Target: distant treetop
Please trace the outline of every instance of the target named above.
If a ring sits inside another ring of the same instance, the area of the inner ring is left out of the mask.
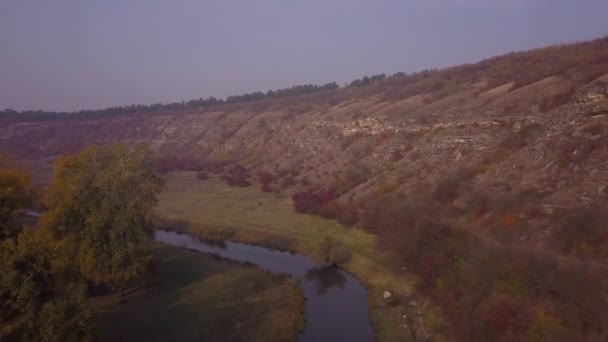
[[[513,52],[500,56],[494,57],[472,64],[467,64],[440,69],[429,69],[407,74],[400,72],[389,76],[382,74],[363,77],[346,84],[345,87],[362,94],[381,94],[386,99],[398,100],[421,94],[433,94],[437,99],[456,92],[463,86],[474,84],[483,81],[488,89],[512,82],[517,88],[534,83],[550,76],[560,76],[572,80],[577,86],[581,86],[599,77],[608,73],[608,36],[595,40],[570,44],[555,45],[527,51]],[[232,96],[222,99],[213,97],[163,104],[119,106],[98,110],[85,110],[74,112],[24,111],[20,112],[8,109],[0,112],[0,119],[27,121],[35,121],[59,119],[87,119],[168,110],[182,110],[287,97],[297,95],[302,95],[331,90],[340,88],[335,81],[324,85],[303,84],[276,90],[269,90],[265,93],[261,91]]]
[[[331,82],[323,85],[304,84],[276,90],[269,90],[265,93],[259,92],[248,93],[240,95],[230,96],[225,99],[218,99],[214,97],[194,99],[187,101],[167,103],[167,104],[158,103],[150,105],[137,105],[119,106],[96,110],[83,110],[75,112],[60,112],[36,110],[22,111],[17,111],[10,109],[6,109],[0,112],[0,118],[4,118],[31,121],[43,121],[57,119],[74,119],[81,118],[85,119],[109,117],[127,114],[141,113],[168,110],[176,110],[193,109],[205,107],[254,101],[258,100],[279,98],[291,96],[307,94],[340,88],[336,82]]]

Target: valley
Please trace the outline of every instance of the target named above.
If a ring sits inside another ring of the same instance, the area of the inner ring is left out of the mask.
[[[123,144],[130,147],[144,145],[153,151],[155,171],[167,182],[152,213],[156,228],[186,233],[208,242],[233,241],[299,253],[322,263],[338,265],[362,281],[367,288],[368,308],[376,335],[383,342],[433,339],[480,340],[601,340],[607,333],[608,245],[608,73],[608,38],[512,53],[469,64],[436,70],[365,77],[344,86],[293,87],[290,92],[252,93],[224,101],[206,99],[165,105],[120,107],[80,113],[26,112],[0,112],[0,148],[33,169],[37,184],[49,183],[50,162],[60,156],[77,152],[88,146]],[[149,304],[135,301],[125,309],[139,310]]]

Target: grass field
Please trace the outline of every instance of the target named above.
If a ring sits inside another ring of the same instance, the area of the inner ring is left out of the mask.
[[[260,191],[258,187],[240,188],[228,187],[220,179],[197,180],[193,172],[178,172],[168,174],[166,187],[160,198],[155,213],[164,224],[172,224],[181,230],[203,237],[217,237],[289,250],[320,259],[319,245],[325,237],[330,236],[339,241],[352,252],[352,258],[342,266],[354,274],[368,286],[371,315],[380,340],[395,341],[402,340],[405,335],[403,325],[394,320],[404,315],[402,306],[388,305],[382,297],[383,291],[388,290],[396,296],[405,298],[411,294],[412,279],[399,272],[397,265],[391,264],[389,256],[383,254],[378,247],[375,236],[358,229],[345,228],[336,222],[309,215],[296,214],[293,209],[290,198]]]
[[[155,277],[147,288],[126,296],[121,302],[117,296],[97,297],[93,302],[97,315],[97,335],[101,341],[295,341],[304,303],[293,299],[300,294],[296,286],[280,277],[269,274],[256,267],[219,259],[206,255],[159,244],[154,250],[159,262]]]

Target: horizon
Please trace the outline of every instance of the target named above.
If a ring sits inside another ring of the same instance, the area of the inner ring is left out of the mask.
[[[206,6],[187,0],[174,6],[157,3],[149,7],[138,6],[140,0],[132,0],[125,6],[118,2],[108,2],[107,6],[75,3],[63,0],[58,3],[34,6],[13,1],[0,5],[0,39],[4,40],[8,51],[0,67],[0,109],[70,112],[140,104],[169,103],[209,97],[223,98],[239,94],[285,88],[301,84],[323,84],[336,81],[340,86],[355,79],[376,74],[412,73],[427,69],[443,68],[476,62],[503,54],[606,37],[608,26],[600,14],[608,5],[594,0],[582,7],[562,1],[513,2],[464,0],[436,0],[424,3],[416,0],[404,4],[390,1],[372,5],[361,1],[349,2],[350,6],[341,6],[343,0],[324,5],[302,3],[277,5],[264,1],[261,7],[269,12],[252,22],[246,10],[252,4],[239,4],[239,10],[234,11],[221,4],[207,4],[212,10],[201,14],[220,12],[241,18],[246,24],[234,27],[223,21],[184,23],[184,19],[198,18],[195,13]],[[217,33],[218,37],[208,45],[194,43],[198,33]],[[69,21],[59,22],[60,17],[71,14],[82,21],[81,26],[73,27]],[[135,27],[129,20],[132,13],[149,14]],[[376,27],[357,24],[357,19],[371,17]],[[310,17],[322,22],[321,28],[308,27]],[[503,31],[501,24],[512,21],[521,25]],[[389,20],[406,18],[413,13],[414,19],[403,24]],[[430,29],[430,34],[412,33],[410,29]],[[117,26],[105,25],[108,18],[119,19]],[[581,19],[563,22],[565,14]],[[171,19],[163,26],[158,20],[168,15]],[[405,34],[402,44],[396,41],[400,34]],[[541,21],[535,14],[547,12]],[[38,17],[33,26],[27,19]],[[322,5],[323,13],[315,12]],[[156,35],[150,33],[156,26]],[[75,33],[80,28],[86,32]],[[289,39],[300,36],[301,40]]]

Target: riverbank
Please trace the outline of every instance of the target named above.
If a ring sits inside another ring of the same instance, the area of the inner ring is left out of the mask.
[[[166,341],[170,340],[183,341],[295,341],[301,324],[303,308],[300,292],[293,282],[282,277],[270,274],[254,266],[216,258],[206,254],[189,251],[174,247],[158,244],[154,250],[157,261],[154,276],[147,287],[121,298],[117,296],[96,297],[92,300],[97,313],[96,336],[102,341]]]
[[[168,173],[166,187],[159,199],[156,215],[183,231],[203,238],[226,239],[292,251],[320,260],[323,256],[318,246],[328,237],[340,242],[353,254],[350,260],[341,266],[359,278],[368,288],[368,301],[373,324],[380,341],[411,341],[414,333],[420,336],[431,329],[427,326],[435,320],[429,309],[424,311],[426,326],[420,324],[421,303],[411,300],[411,289],[414,279],[403,273],[390,257],[378,249],[375,236],[358,229],[345,228],[336,222],[309,215],[296,214],[293,210],[290,199],[270,193],[264,193],[253,187],[243,189],[230,187],[217,179],[197,180],[193,172]],[[390,298],[385,298],[386,291],[390,292]]]
[[[305,256],[288,252],[273,250],[267,248],[228,241],[221,244],[202,241],[198,238],[185,233],[157,230],[155,234],[156,241],[183,248],[210,254],[235,261],[254,264],[265,270],[277,275],[286,275],[297,283],[300,290],[305,299],[305,321],[302,332],[298,337],[299,342],[334,341],[369,342],[376,341],[371,324],[367,302],[367,292],[362,283],[350,274],[336,267],[317,262]]]

